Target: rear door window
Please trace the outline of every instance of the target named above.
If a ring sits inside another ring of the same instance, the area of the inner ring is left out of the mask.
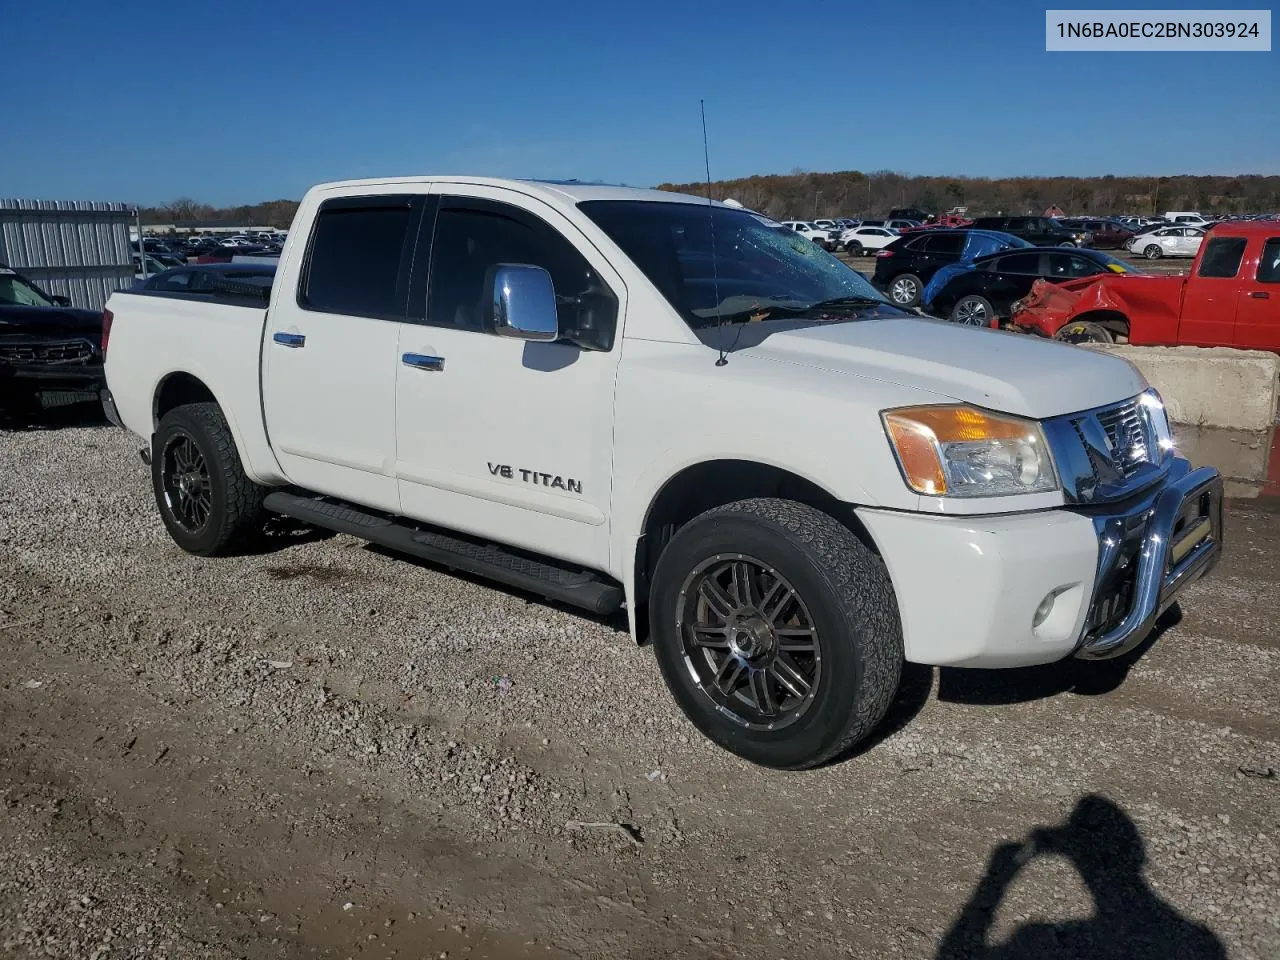
[[[385,319],[402,319],[409,264],[419,202],[410,195],[401,196],[344,198],[322,204],[316,218],[299,291],[299,304],[303,309],[327,313]]]
[[[999,258],[994,269],[998,272],[1025,275],[1039,275],[1041,254],[1037,252],[1010,254]]]
[[[962,251],[965,239],[963,235],[957,234],[941,234],[927,237],[924,249],[928,252],[938,254],[958,254]]]
[[[1231,278],[1236,276],[1247,244],[1247,237],[1216,237],[1209,240],[1202,257],[1198,271],[1198,276],[1213,278]]]

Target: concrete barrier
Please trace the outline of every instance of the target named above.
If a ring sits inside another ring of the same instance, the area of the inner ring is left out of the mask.
[[[1280,356],[1271,353],[1230,348],[1172,347],[1138,347],[1126,345],[1089,344],[1085,346],[1121,357],[1131,362],[1162,395],[1172,421],[1197,427],[1214,427],[1253,432],[1268,431],[1275,424],[1280,403]]]

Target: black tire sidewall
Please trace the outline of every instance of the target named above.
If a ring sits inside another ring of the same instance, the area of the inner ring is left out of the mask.
[[[228,465],[221,463],[217,455],[218,441],[211,436],[205,423],[186,408],[180,407],[165,415],[153,437],[152,452],[152,480],[157,506],[164,524],[171,537],[185,551],[199,555],[212,555],[222,546],[226,538],[224,532],[228,519],[229,487],[227,473]],[[166,499],[162,476],[165,450],[172,441],[184,436],[191,440],[204,458],[210,477],[211,499],[209,520],[199,532],[192,533],[178,523]]]
[[[814,559],[787,537],[785,531],[748,515],[721,515],[691,524],[675,536],[661,556],[651,592],[651,629],[660,670],[679,706],[701,732],[718,745],[757,764],[784,769],[811,766],[810,758],[830,753],[833,741],[838,742],[849,719],[854,716],[865,670],[858,646],[863,642],[858,626],[847,623],[841,612],[841,600]],[[771,565],[792,584],[806,604],[818,631],[823,663],[818,692],[804,715],[790,726],[775,732],[748,730],[719,714],[710,700],[692,684],[683,657],[683,646],[674,621],[684,579],[699,562],[718,554],[746,554]]]

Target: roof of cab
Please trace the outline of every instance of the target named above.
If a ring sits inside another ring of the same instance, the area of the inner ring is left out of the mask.
[[[1203,229],[1215,236],[1245,236],[1249,237],[1257,235],[1280,236],[1280,222],[1275,221],[1257,220],[1250,221],[1242,220],[1228,220],[1215,222],[1205,226],[1198,224],[1172,224],[1172,226],[1189,226]]]
[[[312,189],[334,192],[357,187],[406,185],[451,184],[498,187],[543,197],[554,202],[574,204],[591,200],[626,200],[656,202],[707,203],[706,198],[666,191],[574,181],[496,178],[492,177],[431,175],[336,181],[318,184]]]

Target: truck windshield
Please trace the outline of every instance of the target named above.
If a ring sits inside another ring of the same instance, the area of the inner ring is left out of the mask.
[[[0,268],[0,304],[43,307],[50,307],[54,305],[51,301],[37,289],[9,270]]]
[[[802,235],[744,210],[693,203],[603,200],[582,202],[579,206],[631,258],[694,330],[725,323],[803,314],[820,307],[825,311],[862,304],[888,305],[886,301],[864,277]]]

